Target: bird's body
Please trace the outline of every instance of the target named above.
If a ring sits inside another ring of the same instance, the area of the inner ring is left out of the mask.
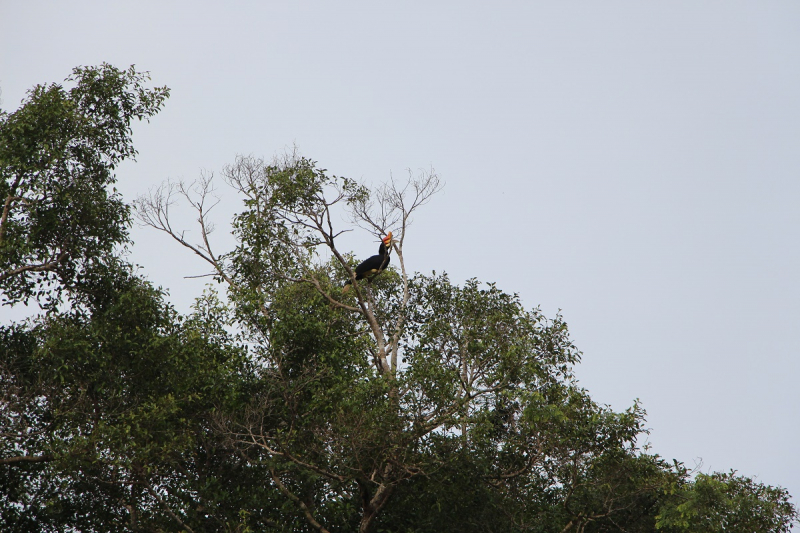
[[[390,262],[390,254],[392,241],[391,236],[391,231],[388,236],[383,239],[379,247],[378,254],[370,257],[359,264],[354,271],[356,280],[360,280],[366,278],[371,279],[387,268]],[[343,292],[347,292],[352,284],[352,280],[347,280],[344,287]]]

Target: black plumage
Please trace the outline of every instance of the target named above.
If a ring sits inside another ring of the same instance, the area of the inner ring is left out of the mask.
[[[386,269],[390,262],[391,242],[391,233],[380,243],[378,254],[370,257],[359,264],[355,269],[355,279],[360,280],[366,278],[370,279],[379,274]],[[348,291],[352,282],[351,278],[345,282],[344,292]]]

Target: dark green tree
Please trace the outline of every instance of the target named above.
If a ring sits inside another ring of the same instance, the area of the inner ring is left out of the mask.
[[[90,293],[74,295],[70,312],[49,314],[26,324],[0,328],[3,351],[0,361],[4,408],[0,414],[0,470],[4,495],[0,500],[0,528],[4,531],[63,531],[67,526],[83,531],[117,531],[171,529],[212,520],[233,528],[240,523],[239,508],[253,508],[252,502],[219,510],[215,493],[231,481],[230,472],[240,462],[217,450],[219,440],[211,429],[214,408],[235,409],[246,365],[244,350],[225,332],[211,296],[198,302],[196,314],[181,319],[163,300],[162,294],[121,266],[117,272],[104,272]],[[246,488],[252,495],[260,492],[240,476],[227,499],[232,500]]]
[[[665,501],[656,519],[656,528],[667,533],[742,533],[758,531],[781,533],[789,532],[797,517],[796,511],[786,490],[765,485],[745,476],[738,476],[735,472],[725,473],[699,474],[692,480],[682,480]]]
[[[0,287],[4,304],[27,300],[32,297],[46,303],[57,301],[62,289],[78,281],[88,267],[88,263],[110,255],[116,245],[128,243],[129,208],[111,187],[115,181],[114,169],[123,161],[136,155],[131,138],[131,124],[134,119],[148,119],[160,110],[170,91],[165,87],[149,89],[143,86],[150,76],[134,69],[120,70],[107,64],[96,67],[77,67],[66,81],[70,89],[59,84],[39,85],[30,90],[20,109],[12,113],[0,112]]]
[[[116,163],[135,154],[130,143],[130,119],[151,117],[162,105],[167,89],[143,89],[144,75],[106,66],[75,70],[70,91],[54,86],[36,88],[18,112],[3,116],[0,137],[5,188],[0,251],[0,290],[7,305],[35,298],[48,308],[45,315],[0,327],[0,527],[3,531],[372,532],[486,531],[556,533],[683,531],[787,531],[797,514],[785,491],[730,474],[692,475],[678,463],[670,464],[636,446],[644,434],[644,412],[638,404],[621,413],[596,404],[573,377],[580,356],[560,315],[550,319],[495,286],[471,280],[459,287],[444,274],[419,275],[406,270],[404,247],[413,214],[441,187],[432,173],[370,189],[349,179],[333,176],[310,160],[292,155],[272,163],[242,157],[224,171],[226,182],[245,199],[232,224],[239,245],[225,254],[211,247],[212,182],[168,184],[137,203],[140,220],[166,232],[209,264],[211,276],[226,289],[222,297],[209,288],[186,317],[175,312],[158,290],[112,252],[127,241],[128,208],[110,188]],[[393,232],[392,267],[373,280],[354,280],[355,259],[340,248],[340,233],[359,227],[378,238]],[[189,242],[167,214],[178,194],[198,211],[200,242]],[[337,229],[343,215],[351,226]]]
[[[538,310],[526,311],[517,297],[473,280],[459,288],[444,275],[410,274],[405,267],[404,245],[413,212],[439,190],[438,177],[427,173],[404,184],[390,183],[373,190],[348,179],[330,175],[309,159],[293,156],[270,163],[243,156],[223,172],[227,183],[244,196],[244,209],[233,221],[239,247],[223,255],[212,249],[207,205],[213,186],[207,178],[193,187],[171,183],[137,203],[142,221],[167,233],[209,263],[211,275],[227,286],[231,311],[255,358],[254,393],[241,413],[219,413],[218,427],[249,467],[267,471],[272,485],[284,498],[281,531],[554,531],[652,531],[669,490],[687,478],[683,471],[637,449],[636,440],[643,435],[644,411],[637,405],[620,414],[595,404],[571,374],[580,354],[569,339],[566,325],[559,316],[549,321]],[[343,215],[379,239],[391,231],[397,238],[392,247],[393,267],[372,281],[354,282],[351,293],[342,292],[345,280],[354,280],[354,259],[339,248],[337,222]],[[177,194],[186,198],[198,212],[200,242],[188,242],[166,215]]]

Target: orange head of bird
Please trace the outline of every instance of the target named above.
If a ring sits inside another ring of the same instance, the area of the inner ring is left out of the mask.
[[[383,244],[388,247],[392,244],[392,231],[388,232],[387,236],[382,239]]]

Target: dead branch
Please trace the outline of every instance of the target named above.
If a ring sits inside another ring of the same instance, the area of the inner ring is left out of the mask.
[[[189,249],[206,262],[213,268],[214,274],[224,279],[230,286],[235,287],[234,281],[228,276],[218,258],[212,249],[209,240],[209,234],[213,232],[214,226],[209,219],[209,213],[219,202],[213,186],[213,174],[202,174],[199,180],[188,185],[181,181],[177,182],[167,181],[156,189],[150,191],[148,195],[139,197],[133,202],[137,217],[142,224],[166,233],[183,246]],[[185,231],[179,231],[173,228],[170,213],[170,209],[177,203],[176,196],[182,196],[197,213],[197,221],[200,227],[202,242],[198,244],[192,244],[185,239]],[[209,205],[209,198],[213,199]]]

